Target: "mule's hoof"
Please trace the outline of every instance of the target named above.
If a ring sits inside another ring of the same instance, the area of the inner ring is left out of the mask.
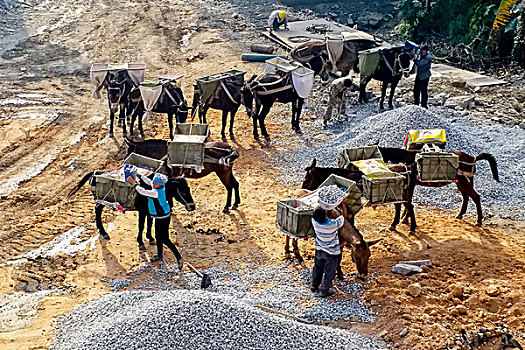
[[[457,214],[456,219],[461,220],[463,219],[463,215],[458,215]]]
[[[258,135],[254,135],[254,139],[258,141],[260,140],[258,139],[260,139]]]
[[[480,227],[482,226],[482,223],[480,222],[478,222],[474,225]]]
[[[416,235],[416,230],[410,230],[409,233],[411,235]]]
[[[156,254],[150,259],[150,262],[155,262],[163,260],[163,257]]]
[[[296,134],[301,135],[303,134],[302,130],[299,128],[295,128],[295,130]]]
[[[146,251],[146,248],[144,244],[140,244],[138,247],[139,251]]]
[[[238,204],[234,204],[231,208],[231,210],[237,210],[239,205]]]
[[[110,138],[114,138],[114,136],[112,132],[110,132],[108,136]]]
[[[100,237],[106,240],[110,240],[110,238],[108,234],[102,234],[101,232]]]
[[[225,214],[229,213],[229,208],[227,207],[225,207],[222,212]]]
[[[264,137],[266,142],[270,142],[271,140],[269,135]]]
[[[149,244],[152,245],[156,245],[156,241],[154,239],[150,239],[152,240],[149,240]]]
[[[388,229],[388,230],[393,232],[397,231],[396,227],[392,226],[391,225]]]

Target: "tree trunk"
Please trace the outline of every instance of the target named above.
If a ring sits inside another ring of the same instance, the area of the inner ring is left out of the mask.
[[[525,0],[524,0],[520,6],[520,9],[518,17],[518,25],[516,31],[516,35],[514,41],[514,55],[519,65],[523,68],[525,68]]]

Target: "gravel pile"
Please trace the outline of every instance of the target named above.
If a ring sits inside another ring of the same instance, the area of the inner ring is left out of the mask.
[[[487,161],[477,162],[477,172],[475,180],[475,187],[481,197],[483,209],[486,216],[496,216],[520,220],[525,220],[525,178],[521,163],[525,157],[525,131],[516,127],[512,128],[485,120],[477,121],[469,118],[468,114],[464,114],[442,107],[430,111],[411,105],[377,114],[377,107],[370,105],[350,107],[356,116],[348,122],[344,130],[338,133],[334,132],[330,141],[321,145],[282,152],[276,155],[275,162],[282,170],[281,178],[286,185],[299,185],[304,175],[304,169],[316,157],[318,166],[336,166],[340,151],[345,146],[352,147],[368,145],[380,140],[380,146],[391,147],[402,147],[408,129],[425,129],[438,128],[445,129],[447,133],[447,150],[461,150],[471,155],[476,155],[482,152],[492,153],[497,160],[501,183],[497,183],[493,179]],[[415,200],[418,204],[435,205],[444,208],[459,208],[462,198],[453,184],[439,189],[416,187]],[[473,203],[469,205],[469,214],[476,214]]]
[[[248,269],[240,271],[229,271],[223,268],[213,268],[205,271],[212,278],[212,285],[206,290],[228,296],[249,305],[261,305],[285,312],[292,315],[316,322],[328,322],[348,318],[358,318],[364,322],[373,322],[373,315],[359,297],[362,293],[360,284],[347,281],[334,281],[339,295],[345,295],[341,300],[332,298],[328,299],[320,298],[313,295],[309,288],[311,277],[311,269],[305,269],[300,272],[280,266],[270,267]],[[153,278],[137,288],[144,289],[161,289],[170,290],[176,288],[199,288],[201,279],[193,273],[183,272],[183,278],[169,282],[176,273],[173,267],[169,266],[162,276],[155,270]],[[159,284],[159,279],[166,282]]]
[[[325,203],[333,205],[334,204],[338,204],[341,200],[346,194],[339,186],[335,185],[329,185],[331,186],[326,186],[322,188],[319,192],[319,199],[323,201]]]
[[[128,291],[111,294],[79,307],[59,320],[54,344],[51,349],[60,350],[73,349],[77,350],[86,349],[92,350],[101,349],[304,349],[379,349],[374,341],[346,331],[329,327],[301,323],[265,312],[245,303],[237,298],[211,292],[198,290],[175,290],[171,291]]]

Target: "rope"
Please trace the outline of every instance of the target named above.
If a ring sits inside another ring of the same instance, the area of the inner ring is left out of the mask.
[[[236,101],[235,100],[227,88],[222,79],[220,82],[220,86],[222,87],[226,94],[228,96],[232,103],[236,104],[237,105],[241,103]]]

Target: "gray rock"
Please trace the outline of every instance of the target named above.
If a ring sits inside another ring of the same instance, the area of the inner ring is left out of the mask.
[[[379,21],[378,21],[374,19],[370,19],[368,22],[368,25],[372,28],[378,28],[379,26]]]
[[[408,276],[419,273],[421,273],[424,271],[418,266],[398,263],[392,267],[392,272],[398,274],[405,275],[403,276]]]
[[[405,264],[419,266],[432,266],[432,264],[430,260],[417,260],[413,261],[402,261],[397,264]]]
[[[470,96],[464,95],[466,96],[459,96],[451,97],[446,100],[444,104],[444,106],[452,108],[456,108],[458,106],[465,109],[472,108],[474,105],[474,96]]]

